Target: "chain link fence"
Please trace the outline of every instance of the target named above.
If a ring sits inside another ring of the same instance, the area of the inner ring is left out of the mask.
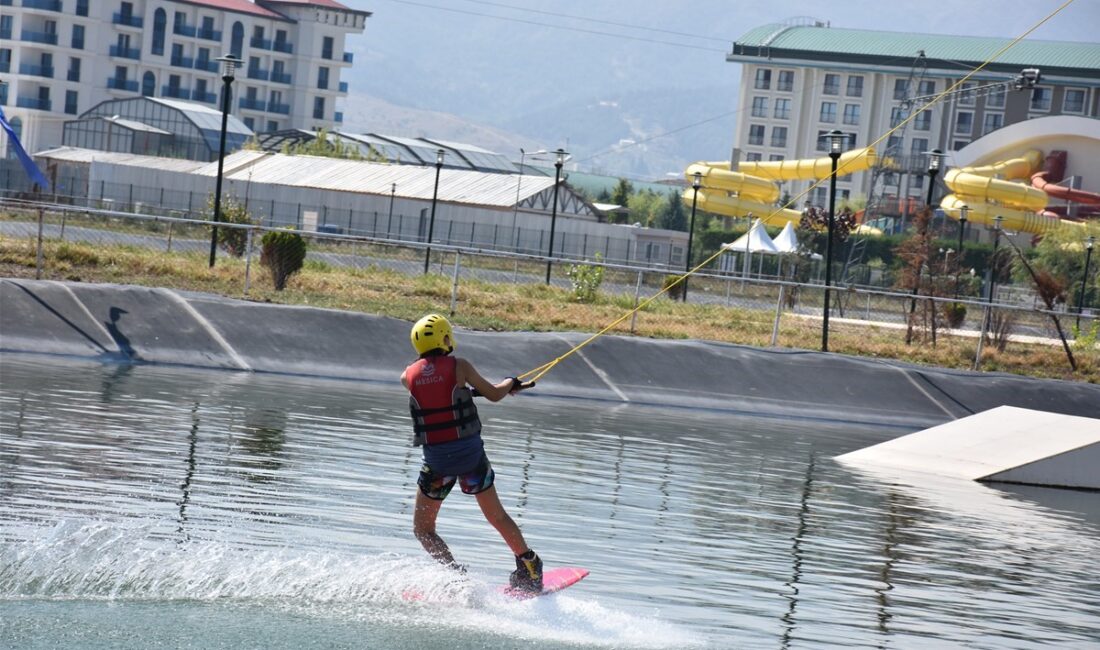
[[[258,282],[277,283],[275,269],[297,263],[316,270],[357,270],[405,276],[430,274],[450,283],[450,312],[460,311],[459,290],[473,282],[489,286],[550,284],[580,297],[587,289],[613,298],[624,314],[664,290],[663,304],[683,301],[728,314],[729,327],[753,327],[761,333],[754,344],[813,348],[822,335],[825,298],[823,284],[791,282],[737,270],[697,272],[681,283],[674,283],[683,271],[594,259],[554,258],[468,246],[443,245],[358,234],[293,231],[268,225],[219,223],[215,272],[205,272],[211,253],[211,222],[175,216],[173,212],[136,214],[104,208],[25,202],[7,199],[0,202],[0,263],[34,265],[35,276],[82,280],[80,269],[92,264],[104,272],[95,279],[124,283],[139,273],[160,273],[162,286],[194,289],[247,297]],[[984,345],[1003,349],[1010,342],[1058,346],[1076,330],[1092,337],[1100,327],[1094,307],[1075,314],[1072,306],[1053,312],[1038,308],[1017,286],[1000,289],[997,300],[927,296],[850,284],[832,287],[829,335],[882,336],[920,342],[953,340],[972,347],[977,361]],[[302,260],[286,260],[287,247],[269,244],[274,234],[296,232],[305,244]],[[190,266],[197,270],[184,282],[170,271]],[[624,326],[634,332],[635,314]]]

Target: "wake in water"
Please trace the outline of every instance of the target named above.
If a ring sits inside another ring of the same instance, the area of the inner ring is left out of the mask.
[[[511,637],[614,647],[619,646],[663,648],[699,645],[699,641],[676,626],[604,607],[593,596],[558,594],[520,602],[498,593],[496,584],[474,573],[463,579],[428,559],[394,554],[360,555],[319,550],[253,548],[209,541],[173,542],[145,525],[66,521],[51,528],[27,526],[17,529],[6,523],[0,550],[0,600],[68,600],[133,602],[198,601],[238,602],[282,610],[296,615],[354,622],[455,629]],[[423,595],[423,600],[409,603],[402,594],[411,588]]]

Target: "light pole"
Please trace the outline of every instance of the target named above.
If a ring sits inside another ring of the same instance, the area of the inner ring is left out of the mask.
[[[555,231],[559,189],[561,172],[565,160],[566,152],[560,148],[556,150],[555,170],[555,182],[553,192],[553,200],[550,231],[546,277],[546,285],[550,284],[552,265],[553,248]]]
[[[946,155],[938,148],[927,152],[929,155],[929,164],[928,168],[929,182],[926,203],[931,211],[933,196],[936,176],[940,173],[943,159]]]
[[[1080,331],[1080,316],[1083,310],[1084,300],[1087,284],[1088,275],[1091,261],[1091,256],[1095,241],[1095,236],[1090,235],[1087,239],[1085,244],[1086,250],[1086,258],[1077,309],[1077,313],[1076,326],[1079,333]]]
[[[837,166],[844,140],[846,136],[841,132],[835,129],[826,134],[830,142],[829,156],[831,160],[831,168],[829,198],[829,209],[827,231],[824,308],[823,319],[822,344],[822,352],[828,352],[829,319],[831,304],[832,250],[834,233],[835,211],[836,179]]]
[[[685,270],[685,276],[683,281],[682,294],[683,301],[687,302],[688,282],[687,274],[690,273],[692,266],[692,250],[694,226],[696,211],[698,193],[701,186],[701,172],[697,171],[693,174],[692,186],[693,190],[693,196],[690,221]]]
[[[395,182],[391,184],[391,199],[389,203],[389,207],[387,225],[387,230],[386,237],[389,238],[391,230],[396,188],[396,184]]]
[[[209,256],[209,268],[215,266],[218,228],[217,224],[221,219],[221,201],[223,169],[226,141],[228,116],[231,105],[231,85],[234,80],[235,70],[243,61],[231,54],[215,59],[222,63],[222,78],[223,82],[222,111],[218,165],[215,190],[214,209],[212,233]]]
[[[960,280],[959,275],[964,258],[964,237],[965,229],[968,218],[969,205],[962,205],[959,209],[960,213],[959,224],[959,237],[957,261],[957,267],[955,282],[955,299],[958,300],[959,294]]]
[[[517,179],[517,184],[516,197],[513,214],[512,228],[513,234],[513,247],[514,251],[518,252],[519,235],[517,229],[517,222],[518,210],[520,199],[520,193],[522,178],[524,170],[525,157],[528,153],[522,148],[520,148],[521,154],[521,160],[519,172]],[[544,149],[540,149],[531,153],[532,156],[549,153]]]
[[[430,245],[433,237],[440,174],[443,164],[445,153],[444,149],[438,149],[436,153],[437,155],[435,180],[430,214],[429,229],[427,237],[427,244],[424,265],[424,273],[427,274],[429,270],[431,249]]]

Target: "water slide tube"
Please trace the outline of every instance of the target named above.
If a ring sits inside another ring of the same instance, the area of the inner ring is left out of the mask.
[[[1066,187],[1056,184],[1064,178],[1067,159],[1067,152],[1060,150],[1051,151],[1046,158],[1043,170],[1031,175],[1030,180],[1033,187],[1043,191],[1049,196],[1061,200],[1083,204],[1089,207],[1079,207],[1077,212],[1079,216],[1091,215],[1100,213],[1100,194]],[[1048,206],[1047,210],[1064,216],[1067,212],[1066,206]]]
[[[731,171],[729,162],[700,162],[689,165],[684,175],[690,183],[697,171],[700,175],[702,183],[697,199],[697,207],[706,211],[727,216],[742,217],[750,214],[761,219],[766,225],[782,226],[791,221],[797,225],[801,218],[801,211],[776,207],[775,202],[781,197],[776,181],[799,180],[817,180],[826,178],[831,174],[832,162],[829,156],[815,159],[739,163],[738,171]],[[866,170],[875,163],[875,149],[868,147],[847,152],[838,159],[838,176]],[[689,206],[695,196],[694,188],[688,188],[682,194],[683,201]]]
[[[948,216],[958,220],[961,214],[960,208],[964,205],[970,208],[968,218],[971,222],[991,226],[998,215],[1004,218],[1003,227],[1008,230],[1040,234],[1069,224],[1079,226],[1080,224],[1063,220],[1058,214],[1045,210],[1049,197],[1045,191],[1032,186],[1030,178],[1043,159],[1039,150],[1031,150],[1022,156],[985,166],[951,169],[944,175],[944,182],[953,191],[941,200],[941,207]]]

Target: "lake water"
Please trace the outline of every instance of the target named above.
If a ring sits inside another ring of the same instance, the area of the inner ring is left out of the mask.
[[[398,386],[167,368],[119,366],[6,355],[0,375],[0,648],[467,648],[988,647],[1095,647],[1100,621],[1100,497],[1087,493],[892,479],[853,474],[831,457],[896,435],[900,432],[738,417],[684,409],[659,409],[541,398],[535,392],[480,407],[501,499],[549,566],[580,565],[593,571],[586,580],[560,594],[519,603],[494,592],[514,566],[506,546],[482,518],[473,499],[455,491],[443,507],[438,529],[470,571],[470,582],[459,583],[427,559],[410,533],[419,452],[409,447],[406,398]],[[424,592],[425,601],[409,602],[401,595],[410,588]]]

